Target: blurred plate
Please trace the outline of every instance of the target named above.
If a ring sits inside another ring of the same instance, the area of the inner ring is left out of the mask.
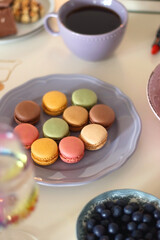
[[[147,97],[149,104],[151,108],[151,109],[157,118],[160,120],[160,63],[152,72],[148,82],[147,89]]]
[[[41,30],[43,29],[43,24],[45,15],[51,12],[53,12],[54,8],[54,0],[37,0],[43,5],[45,12],[43,18],[34,23],[25,24],[21,23],[16,23],[17,29],[17,34],[15,35],[9,36],[4,38],[0,38],[0,44],[4,44],[16,41],[23,38],[29,37],[37,33]]]
[[[109,84],[87,75],[71,74],[66,75],[60,74],[55,75],[51,75],[31,80],[20,86],[10,91],[4,96],[2,98],[0,102],[0,121],[7,123],[15,128],[16,124],[13,118],[15,106],[22,100],[32,100],[41,105],[42,97],[46,92],[53,90],[61,91],[66,94],[68,101],[68,105],[71,105],[71,95],[74,90],[80,88],[88,88],[96,92],[98,98],[98,102],[109,105],[115,112],[116,116],[116,120],[108,132],[108,140],[104,147],[97,151],[86,151],[83,159],[76,164],[68,164],[63,162],[59,159],[52,165],[44,167],[35,164],[36,176],[37,182],[43,185],[52,186],[73,186],[85,184],[100,178],[122,166],[135,150],[137,145],[141,129],[141,121],[130,99],[117,88]],[[43,136],[42,131],[42,126],[45,121],[51,117],[41,111],[40,122],[35,126],[38,128],[41,137]]]

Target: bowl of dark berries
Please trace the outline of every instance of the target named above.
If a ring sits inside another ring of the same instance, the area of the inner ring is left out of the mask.
[[[145,240],[160,240],[160,199],[152,195],[138,190],[130,189],[121,189],[119,190],[114,190],[103,193],[96,197],[90,201],[86,205],[82,210],[77,220],[76,228],[77,238],[79,240]]]

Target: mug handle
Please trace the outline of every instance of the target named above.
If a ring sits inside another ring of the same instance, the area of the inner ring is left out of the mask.
[[[46,16],[44,19],[44,26],[47,32],[54,36],[58,36],[60,33],[58,30],[57,32],[52,29],[51,28],[48,21],[49,18],[56,18],[57,20],[58,14],[56,13],[51,13],[47,15]]]

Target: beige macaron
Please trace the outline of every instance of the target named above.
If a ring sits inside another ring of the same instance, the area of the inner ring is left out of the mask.
[[[108,133],[106,129],[102,126],[99,124],[91,124],[87,125],[81,130],[80,135],[81,140],[83,141],[87,150],[97,150],[103,147],[107,141]]]

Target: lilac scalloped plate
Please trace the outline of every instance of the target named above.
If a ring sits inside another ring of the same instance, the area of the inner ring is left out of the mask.
[[[151,108],[151,109],[157,118],[160,120],[160,64],[156,66],[156,67],[151,74],[148,82],[147,89],[147,97],[149,104]]]
[[[121,167],[126,162],[136,149],[141,130],[141,121],[133,104],[130,99],[119,90],[119,89],[112,85],[95,78],[87,75],[71,74],[66,75],[64,74],[59,74],[55,75],[51,75],[38,78],[29,81],[5,94],[0,101],[0,120],[15,128],[16,124],[13,117],[16,104],[23,100],[32,100],[36,102],[41,106],[42,96],[47,92],[53,90],[61,91],[66,94],[68,101],[68,105],[71,105],[71,95],[74,90],[80,88],[88,88],[96,92],[98,99],[98,103],[103,103],[109,105],[115,111],[116,119],[108,133],[108,141],[102,149],[95,151],[86,151],[83,159],[79,162],[75,164],[68,164],[63,162],[59,159],[52,165],[44,167],[35,164],[36,181],[41,185],[61,187],[62,186],[76,186],[86,184],[96,180],[104,176]],[[42,109],[41,116],[39,123],[35,126],[39,129],[40,137],[43,137],[42,128],[43,123],[51,116],[46,115]]]

